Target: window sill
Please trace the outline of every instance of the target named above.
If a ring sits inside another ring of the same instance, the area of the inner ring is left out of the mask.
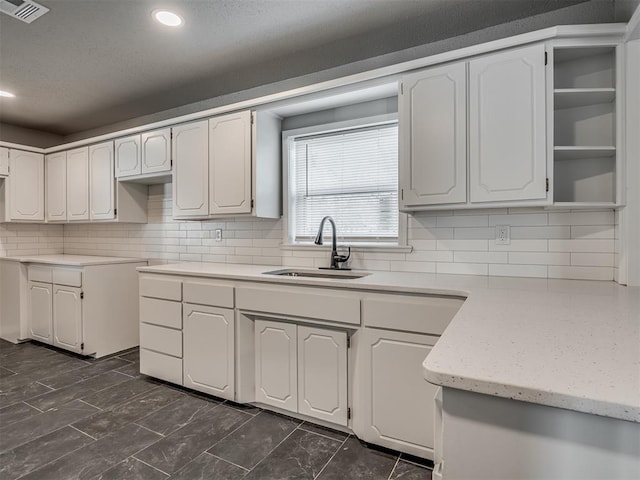
[[[412,253],[413,247],[409,245],[385,244],[362,244],[338,243],[338,249],[343,249],[350,246],[353,251],[357,252],[361,251],[366,252],[389,253]],[[281,249],[287,251],[330,251],[331,247],[329,242],[325,242],[325,245],[316,245],[312,243],[283,244],[279,245]]]

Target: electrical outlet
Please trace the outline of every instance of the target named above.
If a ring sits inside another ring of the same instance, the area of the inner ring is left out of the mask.
[[[510,225],[496,225],[496,234],[495,245],[510,245]]]
[[[222,229],[216,229],[215,232],[215,240],[218,241],[222,241]]]

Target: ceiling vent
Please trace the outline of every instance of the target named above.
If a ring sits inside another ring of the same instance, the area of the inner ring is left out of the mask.
[[[30,23],[43,15],[49,11],[49,9],[31,0],[0,0],[0,11],[26,23]]]

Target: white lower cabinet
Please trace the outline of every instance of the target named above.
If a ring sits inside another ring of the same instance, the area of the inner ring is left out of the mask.
[[[54,330],[53,344],[58,347],[77,352],[82,352],[82,293],[80,287],[73,287],[53,284],[53,332]]]
[[[438,387],[423,380],[422,363],[435,344],[437,337],[425,335],[366,328],[361,330],[362,338],[359,352],[361,373],[360,382],[361,400],[354,429],[359,438],[365,441],[422,457],[433,458],[434,436],[433,401]]]
[[[346,426],[348,418],[347,387],[347,333],[343,331],[331,330],[299,325],[298,330],[298,412],[313,417],[337,424]]]
[[[31,338],[69,350],[82,353],[82,293],[80,287],[74,287],[36,281],[29,281],[29,329]]]
[[[183,304],[183,375],[184,386],[223,398],[234,400],[235,391],[234,370],[234,313],[233,309],[213,307],[190,304]]]
[[[255,324],[256,394],[256,401],[294,412],[298,411],[297,380],[297,328],[295,324],[262,320],[256,320]]]
[[[29,281],[29,331],[31,338],[49,344],[53,343],[53,330],[52,291],[53,287],[51,283],[47,283],[35,281]]]
[[[343,331],[258,319],[255,321],[256,401],[340,425],[346,426],[348,418],[347,379],[347,333]]]

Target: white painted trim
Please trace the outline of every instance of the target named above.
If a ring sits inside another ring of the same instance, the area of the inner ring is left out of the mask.
[[[637,40],[640,39],[640,4],[636,9],[634,13],[628,23],[625,36],[625,41]]]
[[[46,149],[35,147],[19,144],[8,142],[0,141],[0,147],[4,147],[21,150],[35,153],[39,153],[46,154],[48,149]]]
[[[640,38],[626,43],[626,85],[627,89],[625,93],[626,103],[625,121],[626,127],[625,155],[626,161],[626,206],[620,209],[618,229],[619,247],[618,282],[632,286],[640,286],[640,140],[637,133],[640,128],[640,77]]]
[[[47,148],[44,153],[50,153],[135,134],[149,130],[171,126],[229,112],[260,107],[274,102],[298,97],[309,94],[347,86],[402,73],[436,64],[457,60],[498,50],[556,38],[603,37],[619,36],[621,41],[627,30],[627,24],[605,24],[558,26],[496,40],[397,64],[290,90],[243,101],[169,119],[69,143]]]

